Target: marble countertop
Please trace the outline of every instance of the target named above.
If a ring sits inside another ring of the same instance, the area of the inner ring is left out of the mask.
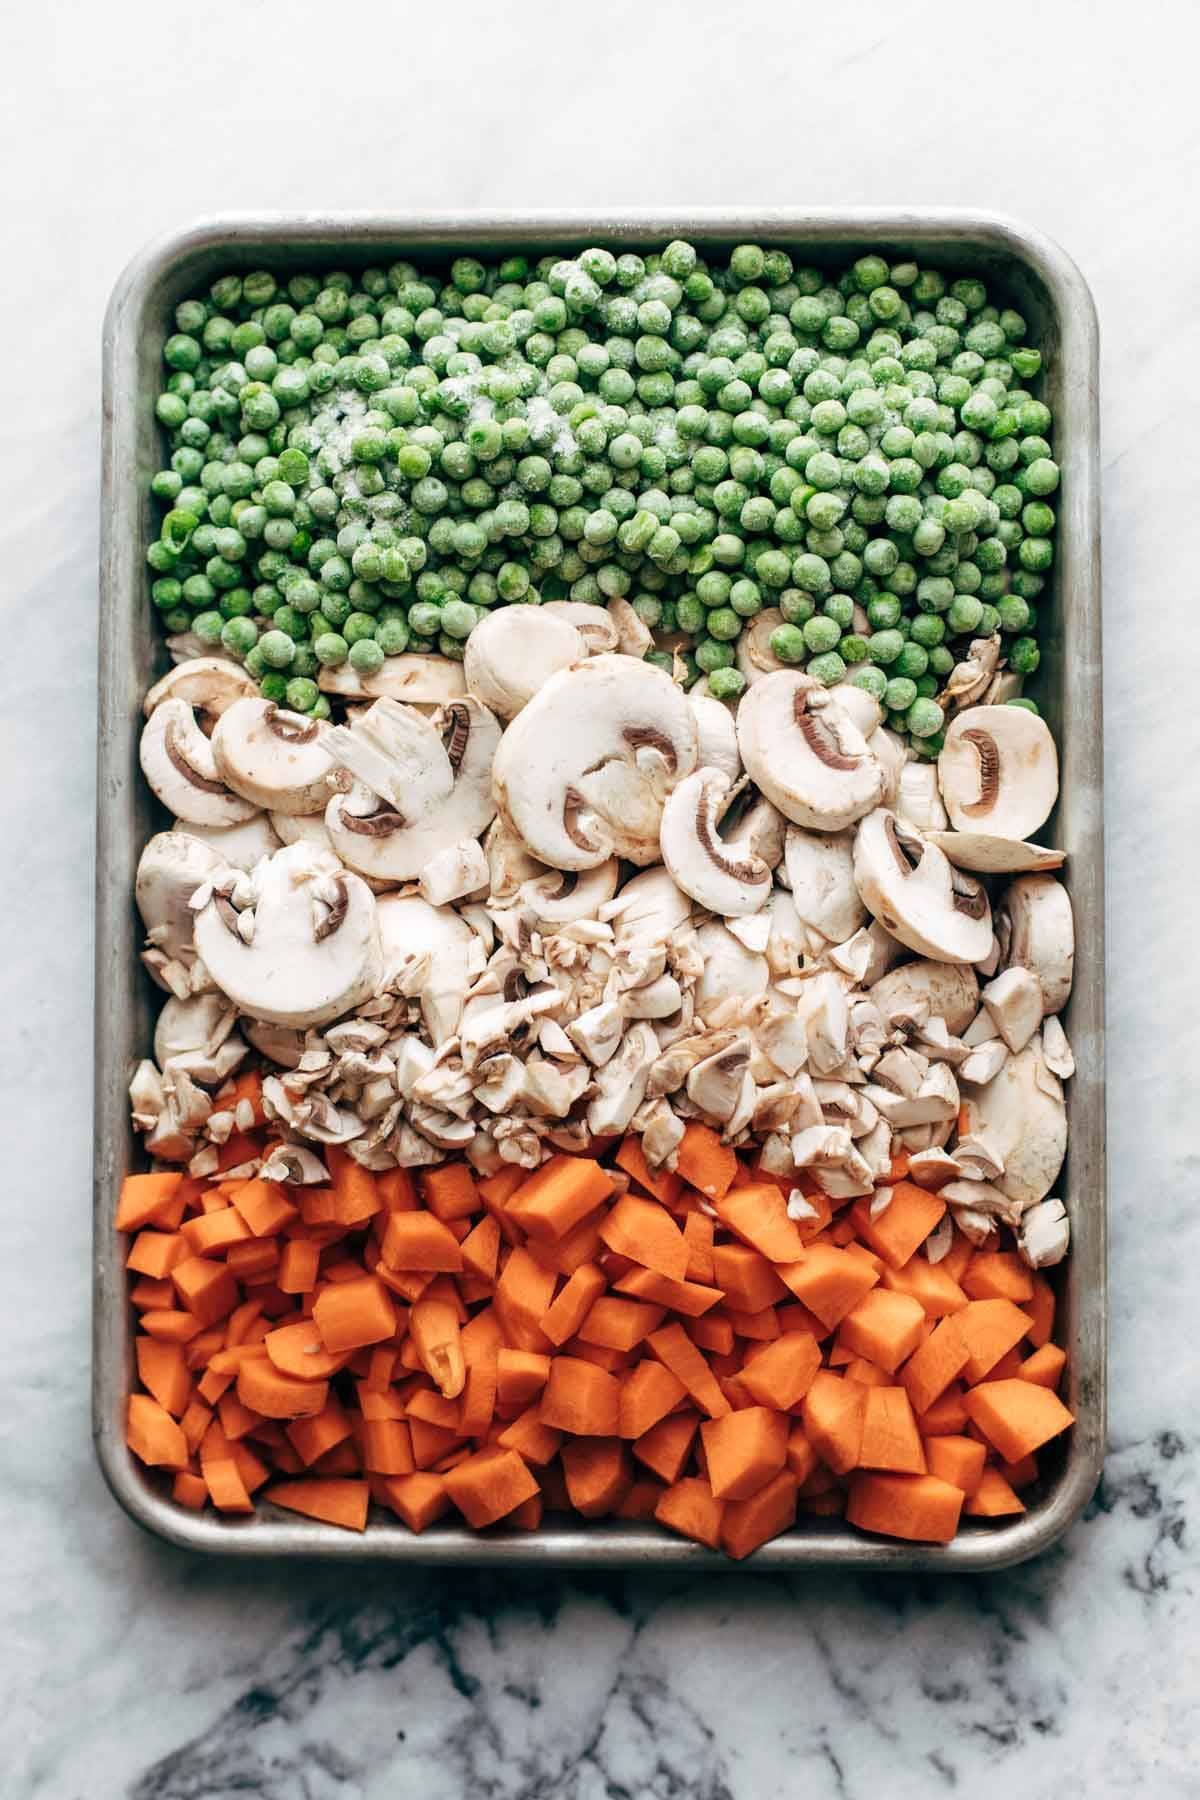
[[[364,0],[338,13],[311,0],[211,0],[201,9],[47,0],[4,17],[0,165],[10,172],[2,314],[7,425],[0,437],[0,563],[5,624],[0,753],[6,918],[0,1128],[7,1149],[0,1316],[5,1321],[0,1429],[0,1785],[6,1800],[392,1800],[666,1800],[1048,1795],[1068,1779],[1088,1795],[1200,1796],[1200,1690],[1195,1493],[1200,1466],[1195,1101],[1200,979],[1190,941],[1200,714],[1195,706],[1193,440],[1200,341],[1194,12],[1172,0],[1062,8],[1018,0],[992,11],[863,0],[853,9],[737,8],[707,0],[443,8]],[[598,206],[620,203],[965,203],[1022,215],[1065,243],[1092,283],[1102,317],[1109,837],[1112,1280],[1112,1452],[1098,1496],[1065,1544],[1033,1564],[991,1579],[573,1579],[389,1574],[207,1564],[143,1538],[111,1504],[91,1459],[88,1424],[93,758],[100,318],[114,276],[145,238],[200,213],[242,207]]]

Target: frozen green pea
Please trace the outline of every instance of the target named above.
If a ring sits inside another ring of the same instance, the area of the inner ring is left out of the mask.
[[[916,683],[912,679],[905,677],[893,677],[887,681],[884,697],[884,703],[890,713],[905,714],[918,697]]]
[[[842,633],[842,628],[836,620],[823,614],[816,614],[802,627],[804,639],[808,650],[811,654],[821,654],[833,651],[840,640]]]
[[[1040,653],[1036,640],[1028,636],[1022,636],[1013,640],[1008,649],[1008,657],[1009,667],[1016,673],[1023,675],[1034,674],[1040,662]]]
[[[892,666],[894,676],[918,680],[926,673],[929,660],[927,651],[919,644],[911,640],[906,642]]]
[[[796,624],[784,623],[774,629],[768,640],[772,653],[782,662],[790,664],[800,663],[810,654],[803,630]]]
[[[1015,696],[1003,703],[1005,704],[1031,712],[1036,716],[1040,716],[1040,710],[1036,702],[1028,697],[1020,696]]]
[[[909,732],[915,738],[928,739],[941,730],[944,722],[944,713],[942,708],[936,701],[929,697],[918,696],[911,704],[906,714],[906,725]]]
[[[313,639],[312,648],[317,660],[322,666],[335,667],[345,662],[349,651],[349,646],[346,640],[340,633],[324,632]]]
[[[847,666],[842,656],[835,651],[828,651],[812,657],[806,666],[806,673],[823,685],[831,687],[843,679],[846,673]]]
[[[888,628],[874,632],[868,641],[869,652],[873,661],[886,667],[894,663],[901,653],[904,647],[905,640],[900,631]]]
[[[726,701],[737,699],[745,689],[747,679],[739,669],[731,667],[724,667],[712,671],[708,677],[709,690],[713,697],[719,700]]]

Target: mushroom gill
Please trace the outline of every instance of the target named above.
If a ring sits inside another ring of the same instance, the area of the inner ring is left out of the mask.
[[[990,811],[994,805],[999,791],[1000,767],[1000,753],[992,734],[978,728],[973,728],[962,732],[963,739],[974,747],[979,759],[980,794],[978,799],[963,806],[962,811],[969,816],[978,817]]]
[[[851,771],[857,768],[861,758],[844,752],[831,722],[819,714],[809,710],[809,692],[799,688],[795,695],[793,705],[794,723],[801,732],[810,750],[827,767],[836,771]]]

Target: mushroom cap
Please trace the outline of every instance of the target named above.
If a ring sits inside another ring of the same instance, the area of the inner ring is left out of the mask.
[[[734,715],[727,705],[708,694],[697,694],[693,688],[687,696],[696,721],[698,736],[698,753],[697,766],[721,770],[733,783],[741,775],[741,765]]]
[[[588,602],[555,600],[544,604],[539,608],[540,612],[565,620],[578,631],[583,641],[586,654],[593,655],[616,652],[619,641],[618,631],[606,608]]]
[[[357,778],[349,795],[335,795],[326,809],[325,821],[336,855],[360,873],[380,880],[402,881],[418,877],[427,861],[441,850],[482,834],[496,814],[491,785],[492,762],[500,739],[500,727],[490,711],[470,696],[451,703],[430,718],[390,700],[380,701],[352,726],[334,730],[335,753]]]
[[[1009,921],[1010,929],[1006,966],[1024,965],[1037,975],[1042,990],[1045,1013],[1054,1014],[1061,1010],[1069,996],[1073,979],[1074,925],[1070,898],[1064,885],[1051,874],[1020,875],[1009,884],[999,905]]]
[[[720,921],[710,921],[700,927],[697,933],[698,947],[703,958],[703,970],[694,990],[696,1012],[701,1017],[707,1017],[715,1007],[732,998],[752,1000],[766,992],[770,974],[767,956],[750,952]]]
[[[737,714],[738,741],[743,762],[753,781],[786,818],[817,831],[838,831],[878,806],[884,787],[883,770],[857,726],[827,690],[811,678],[791,669],[762,676],[742,697]]]
[[[836,944],[844,943],[865,922],[868,912],[855,885],[852,832],[816,833],[793,826],[788,829],[785,847],[785,862],[796,912],[802,921]]]
[[[329,778],[338,767],[329,744],[330,731],[322,722],[278,707],[275,703],[257,696],[238,700],[221,714],[212,737],[213,755],[223,778],[235,791],[264,808],[288,814],[308,814],[323,811],[330,794]]]
[[[868,988],[869,997],[887,1020],[914,1015],[922,1002],[928,1003],[929,1016],[942,1018],[950,1034],[957,1037],[968,1027],[979,1009],[979,983],[972,965],[930,960],[918,960],[890,969]]]
[[[215,893],[195,917],[195,945],[217,987],[243,1012],[269,1023],[298,1026],[327,1023],[372,995],[379,986],[382,964],[375,898],[364,882],[342,868],[336,858],[302,843],[282,848],[253,871],[254,900],[253,933],[249,943],[243,939],[230,903]]]
[[[158,703],[143,729],[139,747],[140,764],[147,781],[159,800],[183,821],[213,826],[237,825],[251,818],[259,809],[257,804],[232,790],[219,773],[210,741],[199,727],[192,706],[184,699],[170,698]]]
[[[936,844],[956,867],[985,874],[998,874],[1048,870],[1060,867],[1065,862],[1066,852],[1016,839],[966,831],[929,830],[926,834],[930,842]]]
[[[664,672],[650,664],[622,655],[600,655],[550,677],[503,733],[494,761],[493,786],[497,804],[532,854],[555,869],[589,869],[617,855],[642,865],[658,860],[662,809],[666,794],[696,766],[698,733],[686,696]]]
[[[359,675],[348,663],[335,668],[322,667],[317,682],[322,691],[356,699],[388,698],[413,705],[438,706],[466,696],[467,688],[462,663],[441,656],[421,653],[408,653],[386,658],[382,667],[373,675]]]
[[[888,808],[878,808],[859,824],[854,847],[855,880],[864,903],[890,934],[920,955],[955,963],[973,963],[987,956],[992,943],[991,911],[985,890],[976,880],[952,867],[944,853],[898,819]]]
[[[266,813],[258,813],[240,825],[212,827],[176,820],[173,829],[198,839],[209,845],[222,864],[249,871],[263,856],[268,856],[280,847],[281,839]]]
[[[770,646],[770,636],[784,621],[779,608],[767,608],[751,618],[739,636],[735,648],[736,666],[745,678],[748,688],[768,674],[789,668],[775,654]]]
[[[153,835],[142,850],[135,879],[135,898],[148,938],[168,955],[174,957],[192,952],[194,920],[189,904],[192,894],[223,865],[220,854],[202,839],[182,829]]]
[[[982,831],[996,837],[1022,840],[1038,829],[1050,814],[1058,793],[1058,759],[1054,740],[1044,720],[1022,707],[1002,706],[973,706],[957,714],[947,727],[944,746],[937,759],[938,780],[951,824],[961,832]]]
[[[167,699],[181,699],[194,708],[216,719],[240,699],[259,697],[258,684],[235,662],[228,658],[208,655],[191,658],[174,666],[148,690],[143,703],[144,714],[148,719],[157,706]]]
[[[1029,1207],[1047,1196],[1061,1169],[1067,1146],[1067,1119],[1061,1083],[1046,1065],[1040,1032],[1016,1055],[1009,1057],[992,1080],[986,1085],[965,1095],[967,1134],[985,1134],[1003,1159],[1004,1167],[995,1184],[1020,1207]]]
[[[709,767],[696,770],[682,781],[668,797],[663,809],[660,838],[663,861],[679,889],[710,910],[726,917],[742,917],[758,911],[770,894],[772,881],[771,865],[753,853],[740,855],[719,837],[720,823],[729,803],[731,784],[729,776],[720,769]]]
[[[581,635],[571,623],[536,606],[516,605],[498,607],[479,622],[466,643],[462,668],[469,693],[505,720],[516,715],[551,675],[584,659],[587,653]]]

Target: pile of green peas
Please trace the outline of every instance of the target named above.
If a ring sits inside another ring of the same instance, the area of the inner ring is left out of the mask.
[[[455,259],[443,275],[410,264],[277,278],[267,270],[225,275],[177,307],[156,412],[172,451],[150,486],[166,510],[149,555],[153,601],[169,633],[186,632],[239,658],[268,697],[320,718],[330,710],[316,680],[323,665],[374,674],[389,655],[422,651],[460,659],[473,627],[495,606],[565,599],[602,605],[622,595],[656,638],[646,658],[670,670],[681,647],[688,684],[706,674],[713,694],[732,700],[745,686],[735,655],[740,632],[765,608],[779,611],[771,651],[829,685],[848,679],[870,690],[917,750],[936,755],[944,716],[935,697],[972,638],[1002,632],[1008,668],[1025,676],[1038,667],[1037,607],[1052,561],[1057,485],[1049,407],[1034,393],[1042,362],[1019,312],[989,304],[984,283],[868,253],[838,275],[795,264],[781,248],[741,244],[719,265],[679,240],[648,256],[590,248],[571,258]]]

